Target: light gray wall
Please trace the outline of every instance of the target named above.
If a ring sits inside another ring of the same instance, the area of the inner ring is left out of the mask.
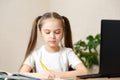
[[[18,71],[18,67],[19,67],[22,60],[24,56],[28,41],[29,38],[33,20],[36,16],[40,15],[48,11],[55,11],[59,13],[68,17],[70,21],[73,34],[73,41],[75,42],[80,39],[85,39],[86,36],[90,34],[96,35],[94,34],[99,33],[100,33],[100,23],[101,19],[120,19],[120,0],[0,0],[0,70],[5,70],[10,72],[14,72]]]

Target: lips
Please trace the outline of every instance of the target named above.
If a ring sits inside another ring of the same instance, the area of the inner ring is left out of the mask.
[[[55,43],[57,41],[49,41],[49,43]]]

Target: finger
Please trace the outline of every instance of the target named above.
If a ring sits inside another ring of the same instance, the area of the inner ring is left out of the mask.
[[[49,79],[54,79],[56,77],[54,76],[49,75],[48,78]]]

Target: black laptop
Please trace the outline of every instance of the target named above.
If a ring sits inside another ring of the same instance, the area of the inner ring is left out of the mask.
[[[100,61],[99,72],[98,74],[94,74],[82,75],[76,77],[78,78],[84,79],[89,78],[101,78],[106,77],[111,78],[116,77],[120,77],[120,20],[102,20],[101,23],[101,37],[100,52]]]

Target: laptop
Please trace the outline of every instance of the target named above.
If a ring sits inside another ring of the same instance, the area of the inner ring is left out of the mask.
[[[83,79],[90,78],[101,78],[106,77],[111,78],[116,77],[120,77],[120,20],[107,20],[103,19],[105,20],[101,20],[101,36],[100,51],[100,61],[99,72],[95,74],[81,75],[77,76],[77,78]]]

